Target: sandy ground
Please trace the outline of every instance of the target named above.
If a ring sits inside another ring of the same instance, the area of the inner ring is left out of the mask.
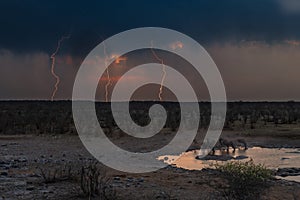
[[[72,166],[72,172],[76,173],[83,166],[94,161],[93,157],[88,153],[77,136],[71,135],[44,136],[28,135],[19,135],[7,136],[0,136],[0,199],[89,199],[89,197],[84,196],[80,188],[80,181],[73,179],[66,179],[54,181],[53,183],[46,183],[41,174],[41,169],[46,170],[68,166]],[[218,172],[214,170],[191,171],[170,167],[165,168],[155,172],[144,174],[129,174],[116,171],[103,166],[103,171],[106,171],[106,177],[109,178],[109,184],[114,194],[113,199],[220,199],[228,199],[228,192],[229,188],[228,181]],[[256,198],[261,199],[300,199],[300,183],[281,180],[271,180],[266,189],[258,192]],[[238,138],[244,137],[250,146],[279,147],[300,147],[300,139],[297,137],[293,139],[286,137],[269,137],[268,135],[244,136],[237,132],[224,131],[223,137]],[[151,148],[158,148],[169,140],[172,135],[167,130],[159,140],[152,141]],[[126,145],[126,147],[133,150],[148,151],[147,144],[132,141],[133,145]],[[118,136],[113,138],[117,144],[128,144],[130,139]],[[192,146],[198,146],[195,142]]]

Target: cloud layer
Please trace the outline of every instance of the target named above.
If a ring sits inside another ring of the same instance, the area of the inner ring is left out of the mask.
[[[243,42],[239,43],[215,44],[206,47],[220,70],[224,80],[229,100],[300,100],[300,81],[299,77],[300,71],[300,46],[298,41],[287,41],[273,46],[264,42]],[[49,99],[53,88],[54,80],[50,72],[50,59],[48,54],[40,52],[40,53],[21,54],[15,53],[5,50],[0,50],[0,99]],[[77,67],[79,63],[76,59],[69,56],[58,56],[58,61],[55,69],[61,78],[61,83],[56,99],[70,99],[72,94],[72,89]],[[116,69],[119,73],[126,69],[126,65],[138,58],[129,57],[127,61],[118,66],[112,72],[112,83],[118,80],[118,74],[114,75]],[[133,81],[139,81],[144,78],[151,79],[154,73],[144,71],[140,76],[136,76],[128,77],[128,86]],[[209,99],[208,95],[203,88],[203,84],[199,82],[195,82],[197,93],[205,100]],[[97,96],[102,101],[104,97],[104,85],[107,81],[104,74],[101,80]],[[179,66],[185,70],[187,74],[191,73],[188,67],[183,64]],[[165,99],[172,100],[173,97],[171,93],[166,93]],[[141,92],[141,95],[149,96],[150,90],[147,92]],[[135,96],[141,100],[144,96]],[[152,88],[154,93],[158,88]],[[197,80],[191,77],[192,82]]]

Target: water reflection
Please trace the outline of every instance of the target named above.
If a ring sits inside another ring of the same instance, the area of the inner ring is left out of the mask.
[[[252,157],[254,163],[258,163],[263,164],[267,167],[272,169],[285,168],[291,168],[293,167],[300,168],[300,149],[290,149],[280,148],[282,149],[274,148],[265,148],[255,147],[247,150],[238,150],[234,153],[230,152],[229,153],[222,151],[216,151],[216,155],[223,157],[227,156],[231,157],[231,161],[239,160],[244,161],[249,161]],[[166,163],[171,164],[179,168],[182,168],[190,170],[200,170],[206,168],[213,167],[213,164],[228,162],[226,161],[218,161],[214,159],[204,160],[198,160],[194,158],[201,152],[197,151],[191,151],[189,152],[185,152],[178,156],[174,155],[161,156],[157,159],[164,161]],[[285,179],[292,180],[300,182],[300,176],[296,176],[294,177],[285,177]]]

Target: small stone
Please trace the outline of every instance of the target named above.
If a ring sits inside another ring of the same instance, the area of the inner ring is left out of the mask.
[[[27,162],[27,159],[25,158],[21,158],[16,161],[20,162]]]
[[[25,190],[32,191],[36,188],[33,186],[29,186],[26,188],[27,189]]]
[[[8,176],[8,172],[6,171],[2,171],[1,173],[0,171],[0,175],[3,176]]]
[[[281,160],[287,160],[291,158],[282,157],[284,158],[281,158]]]
[[[6,164],[1,167],[6,170],[7,170],[11,168],[11,164]]]
[[[241,155],[234,158],[236,160],[240,160],[247,159],[249,157],[247,156]]]
[[[25,186],[28,184],[24,181],[18,181],[13,183],[15,184],[13,185],[18,186]]]
[[[47,190],[43,189],[45,190],[40,190],[41,193],[45,194],[49,193],[49,190]]]
[[[8,162],[1,160],[0,160],[0,165],[8,164],[6,163]]]
[[[144,182],[144,178],[140,178],[139,177],[138,182]]]
[[[128,178],[127,179],[128,182],[133,182],[134,180],[134,179],[130,177]]]

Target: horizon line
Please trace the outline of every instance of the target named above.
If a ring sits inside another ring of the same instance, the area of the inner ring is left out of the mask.
[[[89,101],[97,103],[113,103],[110,101],[108,102],[104,101],[100,101],[82,100],[62,99],[58,100],[42,99],[0,99],[0,102],[55,102],[71,102],[75,101],[78,102],[83,101],[81,102],[88,101]],[[231,100],[223,102],[221,101],[214,101],[214,103],[260,103],[300,103],[300,100]],[[148,102],[167,103],[179,103],[178,101],[174,101],[168,100],[164,101],[156,100],[131,100],[128,102]],[[212,103],[212,101],[204,100],[202,100],[197,102],[193,101],[184,101],[181,103]],[[125,103],[129,101],[114,101],[112,102],[119,103]]]

